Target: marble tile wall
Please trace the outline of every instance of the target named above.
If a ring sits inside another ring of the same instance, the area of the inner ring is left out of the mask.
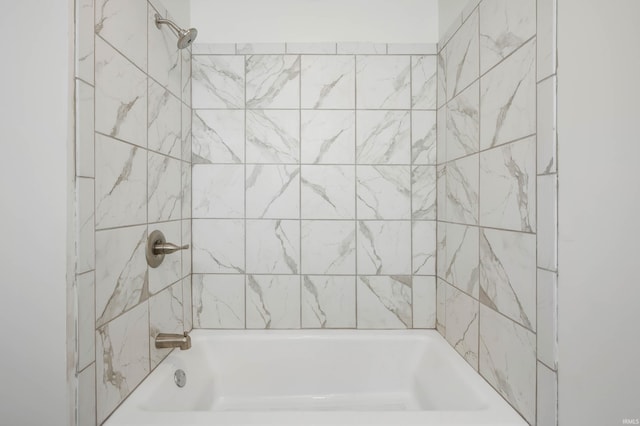
[[[358,328],[401,329],[435,327],[436,295],[436,89],[437,53],[435,45],[393,45],[364,43],[197,45],[193,46],[193,293],[194,327],[235,329]]]
[[[174,35],[167,29],[158,30],[153,23],[155,12],[168,16],[162,7],[144,0],[78,0],[76,4],[76,290],[76,395],[77,415],[73,423],[83,426],[100,425],[169,352],[154,349],[153,340],[157,332],[181,332],[192,328],[191,299],[191,250],[167,257],[158,269],[148,268],[145,257],[146,236],[155,229],[162,230],[169,242],[191,244],[191,55],[188,50],[178,51]]]
[[[557,276],[557,176],[555,118],[555,0],[472,0],[440,42],[438,55],[437,142],[437,328],[464,358],[532,425],[555,426],[557,414],[556,288]]]

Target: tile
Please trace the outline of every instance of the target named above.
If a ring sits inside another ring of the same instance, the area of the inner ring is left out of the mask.
[[[456,350],[474,369],[478,370],[478,343],[480,318],[479,305],[478,301],[470,297],[464,293],[451,286],[447,285],[446,300],[446,339]]]
[[[76,175],[86,177],[95,177],[95,156],[94,152],[95,148],[94,133],[94,88],[81,81],[76,80],[76,140],[75,144],[76,154]]]
[[[300,108],[300,57],[295,55],[255,55],[246,57],[246,108]]]
[[[355,164],[355,111],[301,111],[301,162],[308,164],[321,164],[325,163],[336,164]]]
[[[142,303],[134,309],[103,326],[96,330],[96,377],[97,413],[98,425],[102,423],[121,402],[131,393],[150,371],[149,358],[150,349],[149,340],[149,315],[147,303]]]
[[[411,166],[388,166],[357,166],[357,219],[411,219]]]
[[[292,165],[258,165],[246,165],[246,217],[251,218],[296,219],[300,217],[300,167]]]
[[[498,63],[536,34],[536,0],[488,0],[481,3],[479,8],[480,18],[480,66],[482,74]]]
[[[558,394],[558,382],[557,373],[549,369],[539,361],[537,364],[537,412],[536,421],[538,426],[557,426],[558,418],[558,402],[557,398]]]
[[[148,99],[148,149],[177,158],[181,158],[182,144],[182,132],[181,128],[182,106],[180,100],[173,95],[167,90],[149,78]]]
[[[192,101],[191,97],[192,95],[192,57],[191,53],[188,49],[184,49],[180,51],[181,59],[181,98],[182,102],[191,107]]]
[[[415,221],[417,219],[426,220],[436,220],[436,166],[414,166],[412,169],[412,217]]]
[[[534,334],[481,304],[480,313],[480,374],[532,425],[535,419],[536,377],[536,342]]]
[[[149,268],[148,272],[149,290],[150,294],[155,295],[167,287],[179,281],[182,277],[182,253],[176,253],[174,254],[166,255],[163,262],[157,268]],[[164,234],[166,241],[178,245],[182,242],[182,225],[181,221],[175,221],[153,224],[149,224],[148,229],[149,234],[155,230],[159,230]]]
[[[440,220],[447,220],[446,203],[446,181],[447,165],[440,165],[436,167],[436,193],[437,191],[436,199],[441,201],[436,203],[437,217]]]
[[[134,63],[142,70],[147,70],[147,38],[144,30],[147,26],[147,2],[143,0],[95,0],[95,34],[105,40]]]
[[[438,231],[439,244],[438,259],[439,266],[438,271],[438,275],[457,288],[475,298],[479,298],[479,231],[477,227],[453,224],[439,224],[443,228]]]
[[[436,221],[414,221],[412,227],[412,244],[413,274],[420,275],[436,275]]]
[[[355,219],[355,205],[354,201],[356,188],[355,167],[351,166],[308,165],[302,166],[301,177],[301,219]]]
[[[486,151],[480,154],[480,224],[484,226],[528,232],[536,232],[536,143],[535,136]]]
[[[354,221],[314,221],[302,220],[301,237],[301,273],[313,275],[348,274],[355,274],[356,260],[356,238]]]
[[[412,108],[417,109],[436,110],[437,84],[437,55],[430,55],[428,56],[416,56],[412,57]]]
[[[95,268],[95,227],[94,204],[94,179],[77,178],[76,183],[76,257],[75,273],[81,273],[86,272]]]
[[[437,100],[436,104],[438,109],[445,105],[448,98],[447,99],[446,77],[447,77],[446,58],[447,50],[445,46],[437,55]]]
[[[478,219],[479,199],[478,195],[479,185],[479,156],[476,154],[447,163],[446,170],[446,198],[445,203],[446,215],[445,220],[455,222],[474,225],[478,223]]]
[[[286,47],[285,43],[245,43],[241,44],[236,44],[236,52],[238,55],[243,54],[286,54]]]
[[[148,70],[149,76],[156,80],[159,84],[171,91],[175,96],[180,97],[182,92],[181,81],[181,53],[177,46],[177,39],[172,29],[168,25],[163,25],[158,29],[155,24],[155,10],[150,7],[149,10],[147,27],[148,29]],[[167,17],[167,13],[163,10],[158,11],[162,16]]]
[[[550,75],[555,74],[557,65],[556,42],[557,44],[557,18],[556,14],[557,8],[557,0],[537,0],[537,80],[539,81]]]
[[[194,43],[192,46],[192,51],[193,55],[236,55],[236,43]]]
[[[480,148],[480,114],[479,83],[476,82],[470,86],[450,101],[446,106],[446,160],[453,160],[470,154],[477,153]]]
[[[95,32],[94,13],[94,0],[82,0],[75,3],[76,22],[75,33],[76,58],[75,69],[75,76],[91,84],[94,84],[94,36]]]
[[[444,337],[446,337],[446,296],[448,284],[441,280],[437,278],[436,287],[436,328],[439,333]]]
[[[147,265],[145,254],[147,239],[147,225],[134,227],[116,229],[96,232],[96,287],[95,291],[96,317],[96,326],[101,326],[124,312],[145,301],[149,296],[149,287]]]
[[[358,246],[357,257],[357,270],[359,274],[374,275],[388,274],[401,275],[409,275],[411,271],[411,221],[395,221],[391,222],[375,221],[359,221],[357,242]]]
[[[342,43],[337,43],[337,53],[340,54],[386,54],[387,49],[387,45],[384,43],[358,42],[346,42]]]
[[[248,273],[269,274],[300,274],[300,222],[292,220],[246,220],[246,267]]]
[[[439,40],[441,45],[446,45],[450,41],[452,37],[463,23],[465,21],[464,17],[462,13],[459,13],[451,18],[451,23],[448,28],[442,26],[439,30],[439,36],[440,34]],[[477,0],[473,0],[474,2]]]
[[[245,265],[244,259],[245,255],[245,237],[244,220],[193,220],[193,248],[192,253],[193,273],[244,273]]]
[[[194,165],[193,170],[193,217],[198,218],[244,218],[244,210],[245,200],[244,196],[245,184],[244,179],[245,165]]]
[[[300,111],[288,110],[256,110],[247,112],[246,121],[246,163],[298,163],[300,146]]]
[[[538,268],[537,278],[537,358],[551,368],[557,369],[558,351],[557,326],[557,273],[546,271]]]
[[[77,426],[96,426],[96,368],[94,363],[92,365],[84,369],[77,377],[77,398]]]
[[[536,240],[535,235],[498,230],[484,229],[480,231],[480,301],[484,304],[512,319],[530,330],[535,331],[536,319],[536,276],[535,253]]]
[[[192,331],[194,324],[194,313],[193,311],[195,303],[192,302],[192,276],[190,275],[182,280],[183,313],[183,323],[185,331]]]
[[[436,143],[437,132],[436,123],[436,111],[412,111],[412,163],[423,165],[435,165],[437,160]]]
[[[191,218],[192,214],[192,185],[193,181],[192,176],[192,167],[191,163],[181,162],[181,183],[182,209],[181,215],[183,219],[187,218]]]
[[[437,164],[444,164],[447,160],[447,143],[446,139],[447,115],[447,108],[443,107],[438,110],[436,117],[437,129],[441,129],[441,131],[437,132],[436,139],[436,152]]]
[[[76,276],[78,314],[77,323],[77,362],[78,370],[82,370],[95,361],[95,272],[91,272]]]
[[[357,111],[356,158],[358,164],[410,164],[411,158],[410,121],[410,113],[405,111]]]
[[[193,148],[193,163],[234,163],[239,164],[244,162],[245,152],[245,111],[205,110],[193,110],[192,144]]]
[[[538,84],[537,89],[537,136],[537,174],[547,174],[557,172],[557,138],[556,127],[557,121],[556,98],[556,77],[552,77]]]
[[[286,49],[287,53],[292,54],[336,54],[336,43],[326,43],[286,43]]]
[[[388,46],[388,54],[401,54],[424,55],[429,55],[437,53],[437,45],[433,43],[389,43]]]
[[[314,276],[306,275],[302,277],[301,312],[302,328],[356,328],[356,301],[355,276]]]
[[[436,278],[432,276],[428,277],[418,276],[413,276],[413,294],[412,298],[413,302],[413,328],[427,328],[432,329],[436,327]]]
[[[152,369],[156,367],[173,349],[159,349],[155,348],[155,338],[160,333],[173,333],[182,334],[185,330],[183,326],[183,313],[182,282],[177,283],[154,296],[149,299],[149,336],[148,336],[150,347],[150,365]]]
[[[357,284],[357,324],[359,329],[403,329],[412,327],[412,280],[410,276],[359,276]]]
[[[149,222],[172,220],[181,219],[182,205],[181,195],[182,193],[181,176],[182,172],[181,167],[181,161],[169,157],[149,152],[148,157],[148,218]]]
[[[356,60],[357,102],[357,108],[364,109],[408,109],[411,105],[411,61],[409,56],[358,56]]]
[[[192,273],[192,252],[193,248],[192,233],[192,220],[182,220],[181,223],[182,241],[182,245],[189,244],[189,248],[185,250],[181,250],[182,256],[182,277],[186,277]]]
[[[147,76],[97,36],[96,40],[95,89],[95,121],[96,131],[143,147],[147,145]]]
[[[317,109],[355,109],[355,56],[314,56],[301,56],[301,107]]]
[[[182,145],[181,158],[183,161],[192,162],[192,112],[191,108],[186,106],[183,104],[181,108],[181,125]]]
[[[477,79],[479,75],[479,43],[478,26],[479,24],[478,13],[476,10],[450,40],[446,48],[446,99],[449,100],[463,91],[466,87]]]
[[[264,275],[246,275],[246,327],[252,329],[296,329],[300,327],[300,276]]]
[[[245,325],[245,275],[193,275],[193,325],[197,328],[222,329],[243,329]]]
[[[558,186],[557,175],[538,176],[538,205],[537,216],[539,221],[537,237],[538,238],[537,251],[538,266],[550,270],[557,270],[557,255],[558,235],[557,220]]]
[[[96,168],[95,191],[96,215],[95,220],[97,229],[144,223],[147,221],[147,152],[138,147],[120,142],[96,133]]]
[[[192,108],[245,108],[245,79],[244,58],[240,56],[206,56],[194,55],[192,59]]]
[[[482,113],[480,121],[480,146],[482,150],[489,148],[533,134],[536,130],[536,116],[535,51],[535,39],[523,46],[491,71],[482,77],[480,85],[480,105]]]

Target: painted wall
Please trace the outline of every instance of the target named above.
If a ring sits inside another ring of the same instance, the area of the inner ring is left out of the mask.
[[[438,0],[396,0],[392,1],[380,0],[271,0],[267,2],[262,0],[191,0],[191,24],[200,30],[198,41],[202,43],[250,43],[258,41],[265,42],[321,42],[334,41],[396,43],[438,43]]]
[[[71,134],[69,127],[72,104],[71,74],[72,70],[72,11],[69,3],[31,0],[9,4],[0,17],[0,37],[8,42],[3,43],[4,56],[14,59],[0,69],[0,109],[3,115],[0,124],[3,141],[3,153],[0,157],[0,193],[3,199],[0,214],[2,241],[0,252],[2,269],[0,307],[0,319],[11,342],[2,346],[3,379],[0,385],[0,417],[5,424],[69,424],[67,381],[66,319],[68,230],[69,204],[72,163],[69,158]]]
[[[640,223],[638,219],[640,170],[638,166],[640,133],[637,122],[640,115],[640,56],[638,52],[640,4],[636,1],[558,0],[558,7],[558,109],[559,161],[561,176],[559,213],[560,225],[559,254],[560,267],[559,296],[559,335],[561,367],[559,381],[560,425],[583,425],[624,424],[623,419],[640,420],[640,370],[637,365],[640,358],[640,287],[638,283],[638,270]]]

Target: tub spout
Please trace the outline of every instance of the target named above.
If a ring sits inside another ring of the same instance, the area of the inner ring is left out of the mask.
[[[191,348],[191,339],[187,331],[182,334],[159,333],[155,339],[155,347],[159,349],[162,348],[180,348],[180,350],[186,350]]]

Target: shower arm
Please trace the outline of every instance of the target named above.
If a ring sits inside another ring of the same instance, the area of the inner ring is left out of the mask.
[[[156,13],[155,16],[155,23],[157,28],[161,30],[161,24],[165,24],[169,26],[175,33],[179,37],[184,31],[173,22],[170,20],[162,18],[161,14]]]

